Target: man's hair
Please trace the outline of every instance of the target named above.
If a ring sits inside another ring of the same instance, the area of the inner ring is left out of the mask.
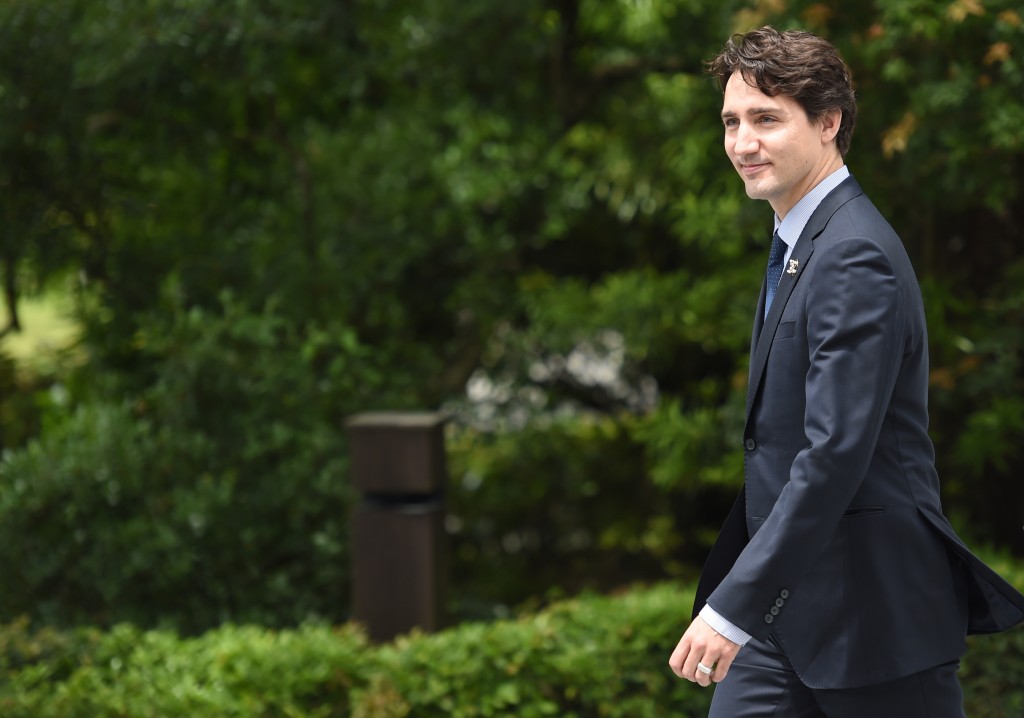
[[[843,113],[835,143],[841,155],[845,155],[849,148],[856,119],[856,104],[850,70],[832,44],[817,36],[807,32],[791,30],[780,32],[768,26],[743,34],[734,35],[719,54],[707,63],[707,70],[717,78],[723,92],[731,76],[738,70],[746,81],[769,97],[780,95],[793,98],[803,109],[811,123],[817,122],[827,113],[838,109]]]

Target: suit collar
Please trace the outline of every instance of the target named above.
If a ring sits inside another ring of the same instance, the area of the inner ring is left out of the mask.
[[[813,252],[813,241],[823,232],[829,221],[839,208],[864,192],[851,175],[825,197],[811,216],[800,235],[785,268],[768,315],[761,321],[764,311],[765,289],[763,285],[755,319],[746,407],[746,414],[748,419],[755,398],[759,390],[771,345],[785,307]]]

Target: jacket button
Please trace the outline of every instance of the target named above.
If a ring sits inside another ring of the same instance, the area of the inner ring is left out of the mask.
[[[744,448],[748,451],[753,451],[756,449],[757,445],[756,441],[753,438],[749,437],[744,440]]]
[[[778,615],[780,610],[778,606],[771,606],[770,611],[771,615],[776,616]]]
[[[766,624],[771,624],[774,620],[774,616],[769,613],[764,616],[764,620]]]
[[[780,596],[782,599],[786,599],[790,597],[790,592],[789,590],[784,588],[780,592]]]
[[[775,605],[780,608],[784,605],[785,601],[785,600],[781,598],[777,598],[775,602]]]

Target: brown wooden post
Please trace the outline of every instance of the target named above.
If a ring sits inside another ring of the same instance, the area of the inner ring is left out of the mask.
[[[351,471],[354,485],[361,496],[354,510],[352,525],[353,573],[353,619],[363,624],[372,640],[385,642],[416,627],[430,632],[439,629],[444,621],[446,562],[444,522],[445,510],[444,490],[447,472],[444,445],[444,416],[437,413],[378,412],[355,415],[346,422],[350,443]]]

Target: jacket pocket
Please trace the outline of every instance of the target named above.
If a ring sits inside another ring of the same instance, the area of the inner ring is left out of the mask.
[[[790,321],[786,322],[783,322],[779,324],[774,335],[773,341],[776,341],[790,338],[794,335],[796,322],[794,321]]]
[[[873,506],[863,506],[851,507],[845,511],[842,517],[843,519],[852,518],[857,518],[884,514],[884,506],[875,505]]]

